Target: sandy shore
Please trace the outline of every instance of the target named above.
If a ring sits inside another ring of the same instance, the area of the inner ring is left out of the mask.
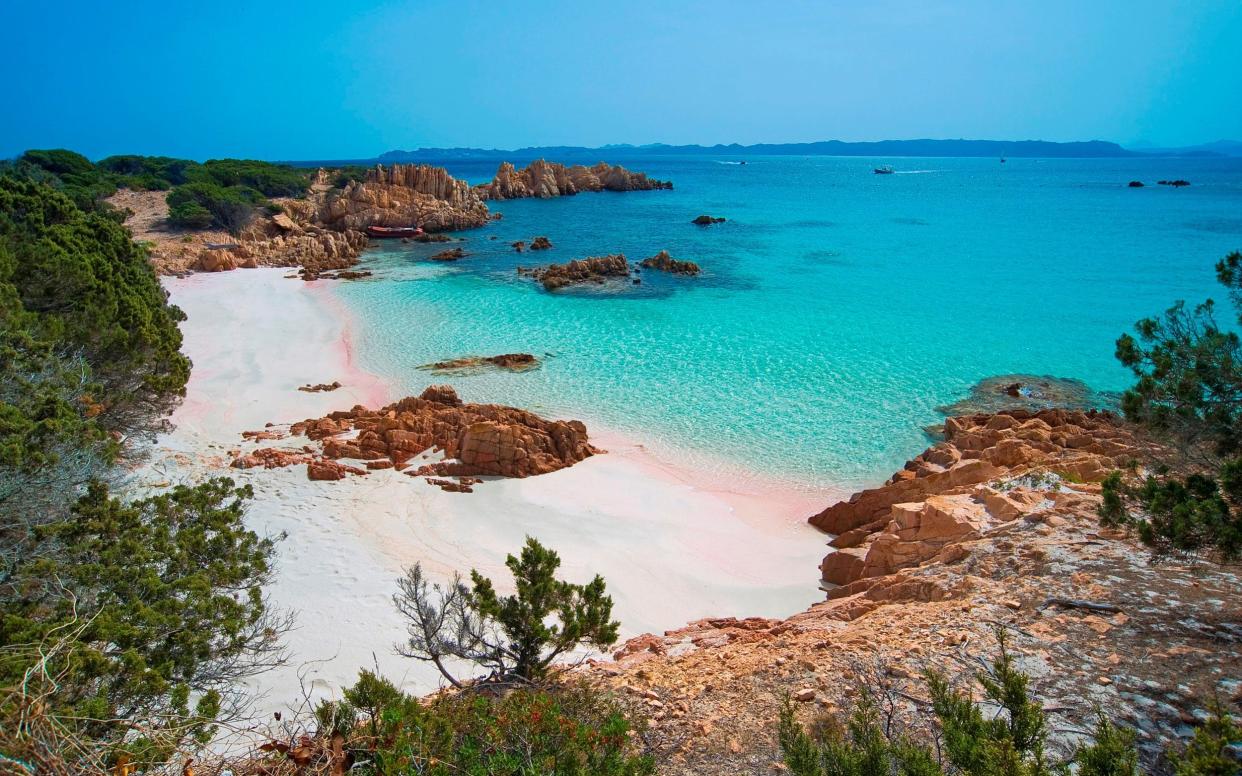
[[[592,428],[592,440],[610,452],[547,476],[484,483],[471,494],[446,493],[419,480],[389,470],[329,483],[308,481],[303,467],[264,471],[227,469],[228,451],[244,447],[240,432],[273,423],[287,423],[359,404],[373,406],[422,389],[425,384],[392,386],[354,366],[348,317],[326,284],[285,279],[285,269],[258,269],[166,280],[173,301],[187,313],[184,348],[195,364],[186,400],[172,419],[177,429],[160,440],[142,479],[145,483],[192,482],[223,474],[254,485],[256,495],[247,519],[258,532],[288,537],[279,546],[277,579],[269,591],[273,603],[298,612],[298,629],[287,636],[291,663],[254,681],[260,709],[274,710],[299,702],[301,677],[316,694],[333,694],[363,667],[375,666],[416,692],[440,686],[435,670],[394,655],[392,645],[403,638],[404,626],[389,602],[396,576],[415,561],[440,574],[475,568],[499,581],[508,579],[502,560],[530,534],[561,553],[565,576],[582,581],[599,572],[606,578],[625,637],[674,628],[704,616],[787,616],[822,598],[815,572],[825,541],[804,519],[831,498],[788,493],[751,482],[722,484],[653,457],[635,441]],[[298,385],[337,381],[345,387],[330,393],[300,393]]]

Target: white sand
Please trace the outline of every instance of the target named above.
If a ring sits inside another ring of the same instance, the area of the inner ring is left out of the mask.
[[[352,366],[347,316],[325,283],[285,279],[283,269],[258,269],[167,280],[173,301],[187,313],[184,348],[195,363],[186,401],[173,418],[176,430],[161,440],[142,478],[146,483],[192,482],[221,473],[254,485],[256,495],[247,517],[255,531],[288,536],[279,546],[277,579],[269,591],[274,604],[298,611],[299,628],[288,636],[291,663],[254,681],[261,710],[276,710],[300,699],[299,674],[320,694],[330,695],[353,680],[359,668],[378,664],[385,674],[418,692],[440,686],[434,668],[395,656],[391,645],[403,638],[404,626],[389,602],[396,576],[415,561],[440,574],[476,568],[499,582],[508,578],[502,560],[530,534],[561,553],[566,577],[583,582],[596,572],[605,576],[625,638],[644,632],[659,632],[705,616],[787,616],[822,598],[816,572],[825,541],[804,519],[830,501],[763,489],[721,491],[699,476],[653,458],[634,442],[593,430],[592,440],[610,451],[556,473],[527,479],[486,481],[471,494],[446,493],[417,479],[390,470],[336,482],[310,482],[303,467],[244,471],[227,468],[227,450],[255,446],[241,441],[240,432],[321,415],[359,403],[375,406],[424,388],[420,383],[395,390]],[[337,380],[345,387],[329,393],[300,393],[298,385]]]

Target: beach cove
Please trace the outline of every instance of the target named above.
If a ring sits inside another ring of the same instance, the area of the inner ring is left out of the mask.
[[[176,430],[160,439],[139,478],[143,485],[194,483],[213,476],[229,476],[256,489],[246,520],[260,535],[281,535],[275,580],[268,591],[274,606],[296,610],[299,627],[287,636],[288,665],[251,680],[259,710],[275,711],[300,704],[302,688],[329,698],[354,680],[359,666],[377,665],[412,690],[425,693],[440,686],[434,668],[400,658],[387,647],[403,639],[404,625],[389,601],[403,567],[420,562],[440,579],[474,568],[499,581],[508,579],[502,561],[530,535],[561,553],[567,578],[586,580],[598,572],[607,579],[626,638],[644,632],[660,632],[706,616],[787,616],[821,598],[815,572],[824,540],[804,519],[841,494],[824,489],[815,494],[787,492],[758,480],[728,482],[658,458],[633,439],[591,427],[591,442],[607,451],[561,471],[520,480],[490,478],[469,494],[449,493],[390,469],[330,482],[308,481],[304,467],[243,470],[227,468],[233,451],[254,448],[241,432],[294,422],[358,404],[376,407],[430,384],[394,385],[358,369],[356,325],[327,282],[303,283],[277,267],[164,279],[172,301],[186,312],[184,348],[195,363],[186,399],[172,419]],[[299,386],[336,380],[343,386],[332,392],[298,392]]]

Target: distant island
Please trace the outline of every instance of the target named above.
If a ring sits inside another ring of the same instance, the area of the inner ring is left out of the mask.
[[[574,146],[544,146],[513,149],[443,148],[421,148],[413,150],[392,150],[380,155],[377,160],[385,163],[430,160],[473,160],[553,158],[569,160],[598,159],[602,153],[611,158],[626,158],[661,155],[690,156],[801,155],[848,156],[1069,158],[1104,158],[1158,156],[1242,156],[1242,142],[1224,141],[1182,148],[1147,148],[1133,151],[1113,142],[1095,140],[1072,142],[947,139],[916,139],[849,142],[835,140],[803,143],[719,144],[715,145],[613,144],[593,148]]]

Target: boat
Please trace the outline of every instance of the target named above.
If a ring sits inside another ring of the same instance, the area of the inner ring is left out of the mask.
[[[894,169],[890,166],[885,165],[885,166],[876,167],[873,171],[876,174],[894,174]]]
[[[365,230],[368,237],[377,238],[407,238],[420,236],[424,234],[424,230],[420,227],[412,226],[401,227],[369,226]]]

